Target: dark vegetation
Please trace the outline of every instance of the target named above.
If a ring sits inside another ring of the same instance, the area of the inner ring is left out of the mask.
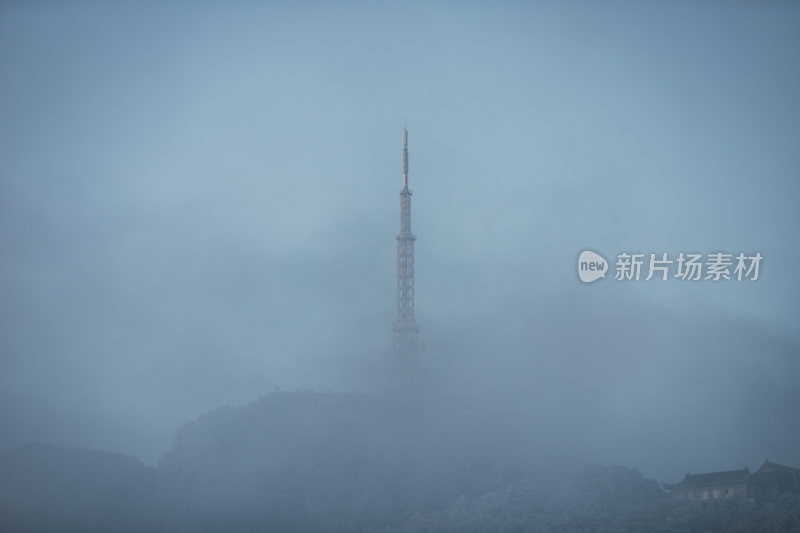
[[[418,405],[399,405],[364,396],[337,394],[275,393],[243,407],[218,409],[177,430],[173,445],[156,468],[148,468],[135,459],[122,455],[33,444],[0,456],[0,530],[5,531],[437,531],[624,532],[800,532],[800,496],[786,495],[773,502],[730,501],[704,505],[674,502],[653,480],[644,479],[637,469],[613,466],[579,466],[566,461],[558,463],[525,446],[515,450],[513,426],[477,426],[469,415]]]

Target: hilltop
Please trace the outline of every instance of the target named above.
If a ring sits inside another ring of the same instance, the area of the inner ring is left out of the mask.
[[[618,466],[579,465],[568,458],[538,451],[525,438],[516,438],[513,420],[489,420],[478,413],[427,404],[399,404],[358,394],[272,393],[244,406],[220,408],[182,426],[175,434],[173,444],[155,469],[147,467],[134,458],[102,452],[33,445],[0,456],[0,531],[76,530],[251,531],[462,531],[601,532],[800,531],[800,497],[786,496],[767,506],[744,502],[728,502],[708,507],[679,504],[669,498],[656,481],[645,479],[637,469]]]

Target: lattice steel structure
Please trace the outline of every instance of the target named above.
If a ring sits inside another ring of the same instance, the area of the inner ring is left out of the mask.
[[[397,242],[397,315],[393,325],[394,367],[402,382],[412,378],[418,363],[418,354],[422,347],[419,338],[419,329],[416,323],[414,313],[414,243],[416,238],[411,232],[411,200],[412,192],[408,187],[408,137],[407,130],[403,129],[403,187],[400,193],[400,233],[396,236]]]

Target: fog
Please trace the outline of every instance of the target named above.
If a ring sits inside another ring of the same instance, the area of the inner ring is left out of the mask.
[[[417,4],[321,6],[190,3],[131,5],[3,3],[0,11],[0,452],[31,442],[121,452],[155,466],[169,449],[177,428],[222,405],[242,406],[274,391],[329,391],[385,398],[389,385],[403,126],[409,131],[412,228],[416,236],[416,311],[421,330],[426,397],[450,417],[475,423],[475,436],[555,460],[638,467],[645,476],[674,483],[685,473],[755,467],[765,458],[800,467],[798,297],[800,162],[800,7],[790,4],[583,4],[485,7]],[[618,252],[760,252],[764,257],[759,281],[602,281],[584,286],[576,276],[576,256],[583,249],[597,250],[612,262]]]

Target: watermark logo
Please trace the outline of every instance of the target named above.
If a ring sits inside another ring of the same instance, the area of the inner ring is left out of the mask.
[[[676,279],[683,281],[694,281],[709,280],[714,282],[725,281],[755,281],[759,279],[760,269],[763,257],[759,251],[751,254],[739,253],[716,252],[705,254],[690,252],[681,252],[674,256],[666,252],[648,253],[620,252],[616,257],[614,279],[618,281],[648,281],[654,278],[661,281]],[[580,253],[578,261],[578,275],[582,282],[589,283],[604,277],[609,267],[607,262],[600,254],[587,250]]]
[[[604,257],[590,250],[586,250],[580,253],[578,260],[578,275],[581,281],[585,283],[590,283],[605,277],[605,274],[608,269],[608,263]]]

